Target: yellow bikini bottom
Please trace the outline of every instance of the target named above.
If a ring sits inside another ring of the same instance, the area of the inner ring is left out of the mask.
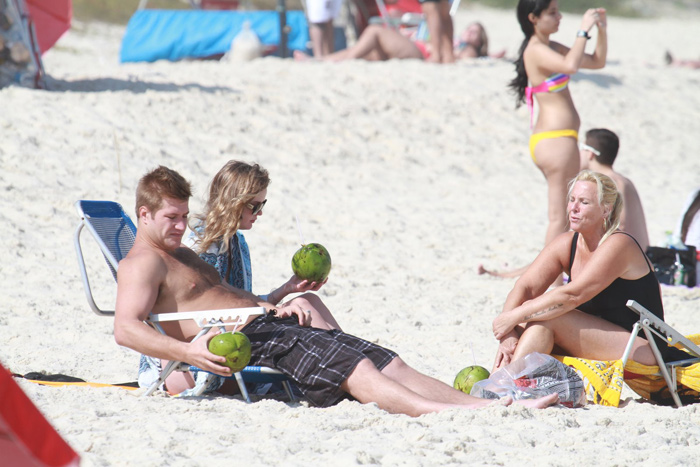
[[[570,129],[564,129],[560,130],[548,131],[532,134],[530,138],[529,145],[530,153],[533,160],[536,164],[536,160],[534,152],[536,145],[542,140],[547,139],[551,139],[563,137],[569,137],[573,138],[578,142],[578,134],[576,130]]]

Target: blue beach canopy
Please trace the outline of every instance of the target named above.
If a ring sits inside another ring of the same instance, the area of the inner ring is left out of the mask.
[[[249,21],[252,29],[258,36],[263,45],[278,45],[280,41],[279,14],[275,11],[222,11],[200,10],[150,10],[145,9],[136,11],[129,21],[122,42],[120,62],[151,62],[162,59],[176,61],[185,58],[201,58],[226,53],[230,48],[232,40],[242,29],[245,21]],[[289,50],[306,50],[309,39],[307,23],[303,11],[287,11],[286,22],[289,28],[288,43]]]

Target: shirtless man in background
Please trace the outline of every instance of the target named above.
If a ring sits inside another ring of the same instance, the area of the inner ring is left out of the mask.
[[[585,144],[580,144],[581,170],[587,169],[607,175],[614,180],[623,200],[623,208],[621,218],[620,229],[632,235],[645,252],[649,245],[649,237],[644,213],[640,197],[632,181],[612,168],[619,149],[619,139],[616,134],[607,129],[592,129],[586,132]]]

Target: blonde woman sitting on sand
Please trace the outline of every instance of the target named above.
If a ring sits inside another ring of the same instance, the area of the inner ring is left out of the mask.
[[[252,288],[252,271],[249,249],[241,230],[250,230],[261,215],[267,200],[267,189],[270,182],[267,170],[258,165],[233,160],[226,163],[214,177],[209,188],[209,195],[204,212],[185,241],[188,246],[196,251],[203,260],[215,267],[224,281],[236,288],[250,292]],[[268,294],[259,298],[274,305],[283,301],[290,294],[303,293],[283,305],[297,307],[309,314],[310,326],[322,329],[341,329],[327,307],[317,295],[309,292],[318,291],[326,282],[311,282],[292,276],[289,280]]]
[[[545,247],[509,293],[501,313],[493,322],[493,334],[500,342],[493,368],[499,368],[532,352],[553,353],[597,360],[616,360],[622,355],[634,325],[640,317],[626,306],[627,300],[635,300],[660,318],[664,318],[661,291],[652,266],[638,242],[630,235],[618,229],[623,200],[612,179],[600,173],[584,170],[575,177],[569,187],[567,210],[571,231],[559,235]],[[645,365],[653,365],[656,361],[647,340],[637,336],[631,355],[632,360]],[[656,339],[656,344],[664,356],[681,357],[685,354],[677,349],[671,348],[661,339]],[[562,273],[567,273],[571,279],[568,284],[547,290],[551,283]]]
[[[356,59],[371,61],[384,61],[392,59],[409,59],[428,60],[430,56],[430,46],[425,42],[409,38],[398,31],[381,25],[370,25],[362,33],[355,44],[348,48],[323,57],[321,61],[340,61]],[[493,55],[488,55],[488,38],[485,30],[480,23],[471,23],[460,36],[460,41],[455,44],[455,57],[460,58],[476,58],[490,56],[494,58],[502,58],[505,54],[505,50]],[[299,61],[314,60],[312,57],[300,51],[294,51],[294,58]]]

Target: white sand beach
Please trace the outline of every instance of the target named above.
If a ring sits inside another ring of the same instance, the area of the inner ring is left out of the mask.
[[[35,371],[66,374],[97,382],[116,383],[136,380],[138,355],[114,343],[112,320],[91,313],[81,285],[72,236],[78,219],[72,204],[79,199],[115,199],[132,214],[136,182],[147,171],[162,163],[184,174],[196,188],[191,210],[199,212],[210,178],[229,158],[260,162],[272,177],[265,213],[246,236],[253,256],[254,292],[264,294],[291,276],[290,258],[301,242],[294,215],[298,216],[305,241],[323,243],[334,258],[329,283],[319,292],[345,330],[396,350],[410,365],[449,384],[460,369],[475,363],[491,369],[496,346],[490,327],[514,281],[477,275],[477,266],[523,265],[532,260],[543,245],[546,223],[546,183],[528,155],[529,119],[526,107],[514,109],[515,98],[505,88],[515,69],[505,60],[474,60],[443,67],[418,61],[305,63],[269,58],[242,64],[196,61],[120,64],[117,59],[124,27],[78,22],[44,57],[50,92],[13,87],[0,89],[0,214],[4,260],[0,262],[0,363],[17,374]],[[647,404],[626,388],[622,407],[532,410],[514,406],[450,411],[415,418],[389,414],[373,406],[348,401],[327,409],[267,400],[250,405],[230,397],[172,398],[160,393],[146,399],[119,388],[45,387],[22,380],[18,383],[88,466],[191,466],[225,462],[253,465],[572,465],[697,465],[700,454],[700,405],[674,409]],[[652,244],[659,245],[674,227],[686,196],[700,184],[700,70],[665,67],[663,56],[667,49],[682,58],[699,58],[698,13],[652,19],[609,18],[609,63],[603,70],[577,72],[569,86],[582,120],[581,130],[607,126],[620,135],[621,149],[616,168],[634,181],[644,204]],[[514,12],[467,7],[457,14],[456,32],[476,18],[485,24],[494,51],[503,48],[514,57],[522,37]],[[700,332],[700,289],[662,287],[668,324],[687,334]],[[107,270],[101,266],[93,283],[102,307],[113,308],[115,285]],[[566,14],[556,40],[569,44],[579,26],[580,16]]]

